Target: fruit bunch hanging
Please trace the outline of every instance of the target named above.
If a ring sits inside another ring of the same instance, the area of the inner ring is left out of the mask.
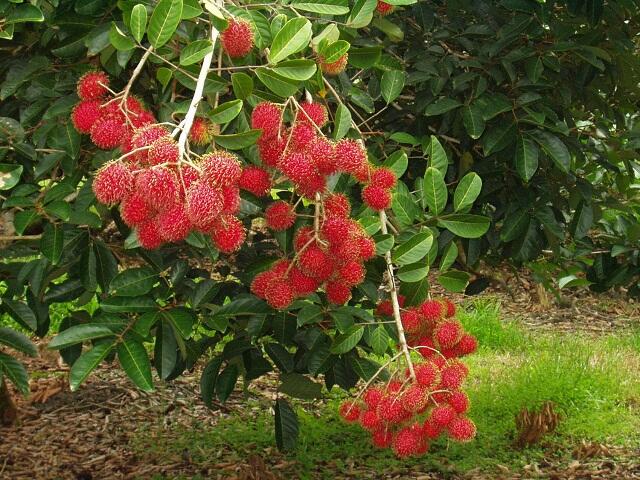
[[[404,372],[394,374],[384,386],[368,386],[355,401],[344,402],[340,408],[340,414],[345,421],[359,424],[371,433],[373,445],[380,448],[391,448],[398,457],[421,455],[427,452],[431,442],[443,434],[455,441],[463,442],[470,441],[475,436],[476,428],[472,420],[465,416],[469,408],[469,398],[461,388],[469,370],[458,358],[476,351],[477,341],[473,336],[465,332],[459,321],[455,319],[455,305],[447,300],[428,300],[419,306],[405,309],[401,313],[402,323],[406,332],[409,348],[421,355],[424,359],[413,365],[413,375],[408,367]],[[377,306],[376,313],[384,318],[393,316],[392,302],[388,299]],[[405,301],[401,296],[397,299],[401,305]]]
[[[93,190],[98,201],[110,206],[119,204],[121,217],[125,224],[135,229],[139,243],[144,249],[154,249],[166,242],[181,242],[194,230],[209,235],[219,251],[230,253],[241,247],[246,235],[242,222],[235,216],[240,206],[239,183],[243,174],[242,166],[237,156],[224,150],[215,150],[192,161],[182,154],[171,132],[163,125],[157,123],[153,114],[143,108],[138,100],[125,94],[113,95],[108,86],[108,78],[103,72],[89,72],[78,81],[78,94],[81,100],[73,110],[72,121],[78,132],[90,134],[92,142],[102,149],[120,149],[122,154],[118,160],[107,163],[96,173],[93,183]],[[211,125],[205,119],[195,119],[189,137],[193,144],[202,145],[210,140]]]

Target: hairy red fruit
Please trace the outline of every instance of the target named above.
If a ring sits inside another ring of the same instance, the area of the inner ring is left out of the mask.
[[[249,166],[244,168],[238,182],[238,186],[242,189],[248,191],[257,196],[265,196],[269,194],[271,187],[271,181],[269,173],[261,167],[253,166]]]
[[[418,412],[426,406],[428,401],[428,392],[420,385],[414,385],[416,384],[410,386],[402,393],[400,401],[402,402],[403,408],[412,413]]]
[[[365,269],[360,263],[356,262],[349,262],[339,268],[338,273],[338,279],[348,287],[352,287],[358,285],[364,281],[365,275]]]
[[[91,141],[99,148],[105,150],[110,150],[118,147],[125,137],[127,130],[125,125],[120,120],[113,117],[104,117],[96,120],[91,129]]]
[[[273,282],[268,285],[265,292],[265,299],[269,305],[278,310],[286,309],[294,300],[294,294],[293,290],[289,284],[282,282]]]
[[[146,125],[136,130],[131,141],[131,146],[133,150],[141,149],[144,147],[150,147],[154,142],[163,137],[169,136],[169,132],[165,127],[157,125]],[[149,149],[143,149],[134,154],[135,158],[144,165],[148,163],[148,157]]]
[[[126,123],[126,118],[122,107],[119,101],[115,102],[116,101],[110,101],[102,106],[102,116],[106,118],[107,117],[111,117],[118,120],[122,123]]]
[[[448,318],[454,317],[456,313],[456,307],[454,303],[452,301],[448,299],[444,299],[443,301],[445,308],[445,317]]]
[[[280,131],[282,111],[280,107],[273,103],[264,101],[256,105],[252,112],[251,119],[251,129],[261,129],[262,131],[261,139],[268,139],[277,136]]]
[[[373,185],[368,185],[362,189],[362,198],[364,203],[373,210],[378,211],[390,208],[392,201],[391,192],[387,189]]]
[[[351,423],[356,422],[359,418],[361,414],[361,408],[359,404],[355,402],[351,401],[345,401],[340,405],[339,409],[339,413],[342,418],[347,422]]]
[[[384,395],[383,391],[381,389],[374,387],[370,387],[363,393],[363,400],[369,409],[375,409],[379,404]]]
[[[431,413],[430,419],[436,426],[445,427],[455,418],[456,414],[455,410],[449,405],[439,405],[434,408]]]
[[[326,181],[325,177],[315,170],[310,176],[301,181],[297,183],[297,189],[299,194],[307,198],[314,198],[317,193],[321,193],[325,190],[326,186]]]
[[[415,346],[420,354],[423,358],[428,359],[436,355],[435,346],[433,340],[429,337],[421,337],[415,342]]]
[[[79,97],[83,100],[98,100],[103,98],[109,93],[107,88],[109,84],[108,76],[104,72],[98,71],[89,71],[82,76],[78,81],[77,86],[77,92]]]
[[[254,43],[253,31],[250,24],[246,20],[237,18],[230,18],[228,21],[228,26],[222,33],[220,37],[222,47],[227,54],[232,58],[239,58],[243,57],[249,53],[253,47]]]
[[[240,192],[238,187],[234,185],[230,185],[221,189],[221,193],[223,198],[223,207],[222,212],[223,214],[234,215],[239,211],[240,207]]]
[[[404,383],[398,380],[393,380],[388,383],[387,388],[387,393],[391,394],[395,394],[399,393],[402,389]]]
[[[328,251],[331,256],[339,263],[344,263],[356,261],[360,262],[361,260],[359,247],[355,241],[345,241],[338,243],[330,243]]]
[[[188,218],[183,204],[176,204],[176,205],[158,214],[156,221],[157,221],[157,227],[160,235],[163,240],[171,242],[178,242],[184,240],[190,233],[192,225]]]
[[[126,165],[118,161],[107,163],[97,172],[92,185],[93,190],[97,200],[101,203],[108,205],[112,205],[121,201],[131,192],[134,184],[134,176]]]
[[[394,6],[383,1],[379,0],[378,0],[376,8],[376,10],[381,16],[385,16],[393,12],[394,8]]]
[[[194,120],[188,136],[189,141],[195,145],[202,146],[207,145],[211,140],[211,133],[212,123],[207,119],[200,117],[196,117]]]
[[[359,256],[361,260],[368,260],[374,257],[376,253],[376,246],[374,240],[367,236],[360,236],[355,239],[356,244],[359,249]]]
[[[350,219],[339,217],[329,217],[323,222],[321,229],[321,233],[328,242],[334,244],[339,244],[348,241],[352,227]]]
[[[417,455],[421,449],[423,441],[421,433],[422,433],[422,429],[416,425],[409,425],[411,426],[404,427],[399,430],[394,438],[392,447],[396,455],[401,458],[405,458],[413,455]]]
[[[461,338],[463,331],[462,327],[459,322],[452,320],[446,320],[436,326],[434,333],[434,341],[442,348],[451,348],[457,344]]]
[[[385,428],[381,428],[372,433],[372,442],[375,447],[380,448],[386,448],[391,445],[393,440],[393,436],[392,432]]]
[[[246,237],[246,233],[242,222],[236,217],[232,215],[222,215],[216,219],[210,232],[212,240],[218,249],[223,253],[231,253],[239,250]]]
[[[324,127],[328,120],[328,114],[325,106],[318,102],[302,102],[300,106],[303,112],[299,112],[297,120],[301,122],[311,122],[320,128]]]
[[[320,285],[317,280],[304,274],[299,268],[293,267],[289,274],[289,281],[294,292],[295,296],[306,296],[316,291]]]
[[[137,227],[137,238],[142,248],[149,250],[156,249],[162,245],[162,241],[155,219],[150,219],[141,223]]]
[[[290,135],[291,137],[290,148],[297,151],[306,149],[316,138],[316,130],[310,123],[298,122],[291,128]]]
[[[298,261],[299,266],[303,272],[319,280],[324,281],[331,275],[333,268],[329,256],[318,246],[312,244],[300,253]]]
[[[320,69],[321,67],[322,72],[328,75],[333,76],[339,75],[341,73],[345,70],[348,60],[348,54],[346,53],[334,62],[330,63],[325,63],[324,57],[320,56],[318,58]]]
[[[335,193],[327,196],[324,202],[324,210],[327,217],[337,217],[348,218],[350,214],[351,206],[349,201],[345,194]]]
[[[169,136],[164,136],[154,141],[147,153],[147,163],[151,165],[157,165],[165,163],[177,163],[179,155],[178,143]]]
[[[404,409],[400,400],[396,396],[392,397],[384,397],[377,406],[377,414],[382,421],[392,424],[397,424],[402,422],[409,416],[408,412]]]
[[[222,212],[224,199],[219,189],[214,188],[202,181],[198,181],[193,183],[186,193],[186,209],[187,215],[192,224],[202,230],[207,230],[216,219],[217,216]]]
[[[371,172],[371,184],[382,188],[389,189],[394,188],[397,182],[397,179],[394,172],[388,168],[384,167],[379,167]]]
[[[467,412],[469,408],[469,404],[470,404],[468,396],[464,392],[460,391],[456,391],[451,394],[448,402],[451,406],[458,414],[462,414]]]
[[[357,177],[361,176],[363,171],[368,172],[368,161],[366,151],[360,141],[349,139],[342,139],[335,145],[336,162],[339,170],[348,173]]]
[[[474,423],[469,419],[464,417],[457,417],[450,422],[447,428],[447,432],[450,437],[454,440],[461,442],[466,442],[470,441],[475,437],[476,433],[476,427]]]
[[[420,317],[418,313],[415,309],[410,309],[401,313],[401,320],[405,331],[409,334],[414,334],[420,331],[422,326]]]
[[[438,383],[439,379],[439,369],[432,363],[422,363],[415,365],[414,372],[415,370],[416,379],[419,384],[425,387],[431,387]]]
[[[478,345],[476,338],[469,334],[463,334],[455,348],[456,352],[458,356],[462,356],[474,353],[477,349]]]
[[[268,206],[265,211],[265,218],[268,227],[276,231],[280,231],[288,229],[295,223],[296,215],[292,206],[288,203],[284,201],[277,201]]]
[[[392,303],[390,299],[380,302],[376,308],[376,315],[391,316],[393,315],[393,308]],[[406,298],[406,297],[402,295],[398,295],[398,302],[400,307],[403,308]]]
[[[260,138],[257,143],[259,154],[262,161],[266,166],[275,167],[279,164],[283,156],[286,144],[286,140],[284,137],[280,138],[275,136],[270,138]]]
[[[282,157],[278,165],[284,174],[297,184],[302,184],[308,181],[309,178],[318,174],[317,170],[315,166],[307,155],[300,152],[296,151],[287,154]]]
[[[175,205],[179,199],[179,191],[178,180],[175,174],[167,167],[154,167],[141,172],[136,179],[136,190],[141,193],[149,205],[159,211],[163,211]]]
[[[149,219],[153,213],[152,209],[148,206],[141,194],[137,193],[133,193],[122,200],[120,207],[120,214],[125,224],[130,227],[133,227]]]
[[[313,239],[314,233],[313,227],[309,226],[304,226],[297,230],[294,236],[294,240],[293,242],[295,251],[298,252]]]
[[[441,372],[441,384],[443,388],[451,390],[455,390],[459,388],[462,384],[466,376],[465,372],[454,364],[450,366],[444,368]]]
[[[280,280],[280,276],[272,270],[267,270],[256,275],[253,280],[250,288],[252,293],[260,298],[264,299],[266,295],[266,291],[269,286],[274,282]]]
[[[347,302],[351,297],[351,290],[348,286],[341,282],[337,281],[331,281],[326,284],[325,289],[327,296],[328,301],[333,304],[341,305]]]
[[[424,423],[422,429],[423,435],[428,439],[435,439],[439,437],[442,432],[443,427],[438,425],[429,417]]]
[[[223,151],[216,151],[216,152],[205,154],[202,158],[201,164],[202,166],[202,177],[212,185],[220,188],[237,183],[242,173],[242,168],[237,156],[229,152]]]
[[[335,147],[333,143],[324,136],[317,136],[306,148],[306,152],[309,157],[318,170],[323,175],[331,175],[337,172],[337,167],[335,159]]]
[[[156,123],[156,117],[150,112],[145,110],[135,114],[130,115],[130,120],[132,124],[135,128],[141,128],[141,127]]]
[[[74,108],[71,115],[71,119],[76,130],[81,133],[88,134],[90,133],[92,127],[101,116],[101,111],[100,102],[96,100],[85,100],[79,102]]]
[[[176,166],[172,166],[172,170],[174,171],[179,182],[179,186],[181,187],[181,196],[184,197],[186,192],[194,183],[200,179],[200,174],[192,165],[181,163]]]
[[[435,300],[430,300],[423,303],[420,307],[421,312],[425,319],[432,325],[436,322],[442,318],[443,312],[442,304]]]
[[[360,423],[363,428],[372,431],[379,429],[382,423],[380,419],[378,418],[377,413],[373,410],[367,410],[361,415],[360,419]]]

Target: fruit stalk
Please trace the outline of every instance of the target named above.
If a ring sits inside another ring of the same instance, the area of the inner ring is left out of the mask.
[[[131,75],[130,79],[122,93],[121,102],[123,104],[125,103],[128,97],[133,84],[137,78],[140,74],[144,65],[149,57],[153,51],[153,46],[150,46],[145,52],[134,70]]]

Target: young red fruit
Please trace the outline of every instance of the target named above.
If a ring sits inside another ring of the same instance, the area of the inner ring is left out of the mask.
[[[326,280],[331,274],[333,269],[330,258],[319,246],[311,244],[299,256],[298,264],[302,271],[311,276],[322,281]]]
[[[242,222],[236,217],[232,215],[223,215],[216,219],[210,233],[213,241],[217,248],[223,253],[231,253],[239,250],[246,237],[246,233]]]
[[[263,133],[263,135],[257,142],[258,151],[263,164],[270,167],[275,167],[281,162],[286,144],[286,138],[275,136],[266,138]]]
[[[159,139],[163,137],[169,136],[169,132],[165,127],[157,125],[146,125],[136,130],[132,138],[131,143],[132,150],[138,150],[134,155],[135,158],[144,165],[148,164],[148,158],[149,148],[145,149],[143,147],[151,147],[151,145]]]
[[[452,320],[446,320],[435,327],[434,334],[434,341],[442,348],[452,348],[458,343],[462,336],[463,330],[459,322]]]
[[[421,411],[427,404],[429,398],[426,390],[420,385],[414,385],[409,386],[402,394],[400,400],[404,408],[409,412],[413,413]]]
[[[441,405],[434,408],[431,413],[430,419],[436,426],[445,427],[450,424],[453,419],[455,418],[456,414],[455,410],[449,405]]]
[[[108,205],[112,205],[121,201],[131,192],[134,184],[134,176],[126,165],[121,162],[115,161],[106,164],[97,172],[92,185],[93,190],[97,200],[101,203]]]
[[[234,215],[239,211],[240,207],[240,192],[238,187],[234,185],[230,185],[221,189],[221,193],[223,198],[223,207],[222,212],[223,214]]]
[[[371,431],[375,431],[381,427],[382,421],[378,418],[377,413],[373,410],[368,410],[364,412],[360,418],[360,423],[363,428]]]
[[[261,139],[265,139],[277,136],[280,128],[282,112],[280,107],[270,102],[265,101],[256,105],[252,112],[251,119],[251,129],[262,129],[262,134]]]
[[[363,400],[369,409],[374,409],[378,406],[384,395],[383,391],[381,389],[374,387],[370,387],[363,393]]]
[[[232,58],[239,58],[243,57],[249,53],[253,47],[254,43],[253,32],[250,24],[246,20],[237,18],[230,18],[228,21],[228,27],[221,33],[221,42],[223,50]]]
[[[323,56],[319,56],[318,60],[322,72],[328,75],[333,76],[338,75],[344,71],[346,67],[348,59],[348,54],[346,53],[334,62],[330,63],[326,63]]]
[[[132,194],[123,199],[120,208],[120,213],[123,220],[128,227],[133,227],[149,219],[153,213],[152,209],[147,204],[144,200],[142,195],[138,193],[132,193]]]
[[[422,363],[415,365],[415,369],[414,367],[417,382],[421,385],[425,387],[430,387],[435,385],[439,380],[439,369],[432,363]]]
[[[176,204],[176,205],[158,214],[156,221],[157,221],[157,228],[160,235],[163,240],[171,242],[178,242],[184,240],[188,235],[192,226],[186,214],[184,205],[180,204]]]
[[[442,318],[444,312],[443,311],[442,304],[438,301],[434,300],[430,300],[423,303],[420,308],[422,314],[429,323],[433,325],[436,322]]]
[[[383,1],[379,0],[378,0],[376,8],[376,11],[382,16],[384,16],[388,15],[393,12],[394,8],[394,6]]]
[[[297,120],[301,122],[311,122],[319,128],[324,127],[328,119],[327,109],[321,103],[315,102],[302,102],[300,106],[302,110],[298,115]]]
[[[369,173],[367,154],[361,142],[349,139],[342,139],[336,144],[335,148],[336,162],[339,170],[350,174],[354,176],[359,180],[365,181],[368,180],[368,171]]]
[[[202,146],[207,145],[211,140],[211,130],[212,126],[211,122],[207,119],[199,117],[196,117],[193,122],[188,138],[191,143],[195,145]]]
[[[216,152],[205,154],[202,158],[202,176],[212,185],[218,187],[224,187],[237,183],[242,173],[242,168],[237,156],[229,152],[223,151],[216,151]]]
[[[238,182],[238,186],[242,189],[248,191],[257,196],[265,196],[269,194],[271,187],[271,181],[269,173],[262,168],[255,166],[249,166],[244,168]]]
[[[376,211],[385,210],[391,207],[392,199],[391,192],[387,189],[370,184],[362,189],[362,196],[363,202],[370,208]]]
[[[359,263],[354,261],[347,263],[339,268],[338,273],[339,281],[348,287],[352,287],[358,285],[364,281],[365,275],[365,270],[363,266]]]
[[[143,222],[137,226],[137,234],[138,240],[142,248],[150,250],[156,249],[162,245],[162,240],[156,224],[155,219],[150,219],[144,222]]]
[[[317,290],[320,284],[317,280],[304,274],[301,270],[294,266],[289,273],[289,281],[296,297],[309,295]]]
[[[102,117],[100,102],[97,100],[85,100],[78,103],[74,108],[71,115],[71,119],[74,126],[79,133],[90,134],[92,126]]]
[[[393,171],[385,167],[379,167],[372,171],[371,175],[371,179],[370,184],[387,189],[394,188],[397,182],[397,179]]]
[[[100,71],[91,71],[84,74],[79,80],[77,86],[77,92],[79,97],[83,100],[99,100],[106,96],[108,92],[109,79],[105,73]]]
[[[148,204],[158,211],[163,211],[170,208],[178,202],[179,198],[179,191],[178,180],[175,174],[167,167],[154,167],[141,172],[136,179],[136,190],[141,193]]]
[[[410,425],[399,430],[393,441],[393,449],[395,454],[400,458],[405,458],[417,454],[421,449],[421,445],[423,441],[421,434],[422,429],[416,425]]]
[[[104,117],[96,120],[91,129],[91,141],[99,148],[105,150],[110,150],[118,147],[125,138],[127,130],[122,121],[114,117]]]
[[[466,442],[470,441],[475,437],[476,433],[476,427],[474,423],[469,419],[464,417],[457,417],[450,422],[447,428],[447,432],[450,437],[454,440],[461,442]]]
[[[347,302],[351,297],[351,291],[349,287],[343,283],[338,281],[331,281],[326,284],[325,290],[327,295],[328,302],[338,305],[341,305]]]
[[[477,349],[478,345],[476,338],[469,334],[463,334],[455,348],[456,352],[459,356],[462,356],[474,353]]]
[[[338,194],[334,194],[328,195],[324,201],[324,209],[326,217],[337,217],[348,218],[351,210],[351,206],[349,201],[347,197],[343,194],[337,193]]]
[[[387,448],[391,445],[393,440],[393,436],[392,432],[387,429],[383,427],[383,428],[376,430],[372,435],[372,442],[375,447],[382,448]]]
[[[290,134],[291,138],[291,146],[294,151],[298,151],[305,150],[316,138],[316,130],[310,123],[298,122],[291,128]]]
[[[169,136],[163,136],[154,141],[147,153],[147,161],[149,165],[157,165],[165,163],[177,163],[179,154],[178,143]]]
[[[345,401],[340,405],[339,409],[339,413],[342,418],[347,422],[351,423],[356,422],[359,418],[361,414],[361,410],[360,405],[355,402],[349,401]]]
[[[422,326],[420,317],[418,313],[415,309],[410,309],[401,313],[401,320],[405,331],[409,334],[414,334],[420,331]]]
[[[189,219],[193,225],[203,230],[208,230],[216,218],[222,212],[224,200],[220,190],[212,187],[209,184],[199,181],[192,184],[186,193],[186,212]]]
[[[469,398],[464,392],[460,391],[456,391],[451,394],[448,402],[451,406],[458,414],[462,414],[467,412],[469,408]]]
[[[295,212],[290,204],[284,201],[278,201],[269,205],[265,211],[265,218],[268,227],[276,231],[281,231],[289,228],[294,224],[296,217]]]

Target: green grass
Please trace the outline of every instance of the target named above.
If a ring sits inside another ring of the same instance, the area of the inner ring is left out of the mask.
[[[477,336],[482,346],[476,354],[468,358],[470,378],[466,387],[472,402],[471,417],[478,426],[478,439],[465,445],[440,441],[433,445],[430,453],[424,458],[398,461],[387,451],[373,450],[367,435],[359,427],[343,424],[336,414],[339,402],[348,395],[335,389],[328,394],[328,401],[314,405],[299,403],[297,408],[300,419],[299,449],[284,458],[297,461],[296,478],[328,478],[339,477],[354,468],[366,467],[380,472],[409,474],[414,471],[464,472],[478,467],[492,473],[497,463],[516,469],[550,454],[563,458],[582,439],[636,448],[640,445],[640,409],[637,402],[640,389],[640,330],[606,335],[596,338],[573,333],[554,334],[524,331],[516,322],[501,322],[499,304],[484,300],[471,303],[460,316],[467,329]],[[135,449],[148,455],[179,455],[185,448],[190,451],[195,461],[207,462],[213,457],[221,457],[231,461],[244,458],[251,453],[273,454],[273,422],[268,403],[252,398],[243,414],[234,414],[223,419],[210,431],[195,425],[189,429],[179,428],[167,432],[152,425],[141,428],[134,441]],[[547,400],[553,401],[562,417],[558,430],[539,447],[520,450],[513,447],[514,417],[524,407],[537,407]]]

